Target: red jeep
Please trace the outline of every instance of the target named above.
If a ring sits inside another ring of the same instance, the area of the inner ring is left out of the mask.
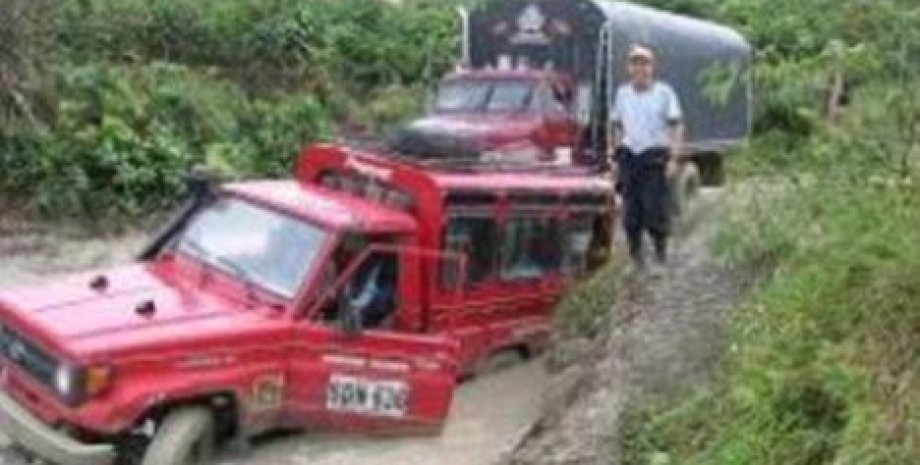
[[[304,152],[295,179],[202,187],[133,265],[57,279],[38,286],[0,290],[0,429],[29,454],[60,464],[103,465],[117,462],[164,465],[201,463],[219,442],[280,428],[303,427],[366,432],[437,432],[445,421],[457,377],[474,373],[492,354],[509,349],[532,355],[547,343],[552,309],[570,278],[584,275],[607,258],[612,202],[610,185],[605,179],[532,173],[441,172],[335,146],[317,146]]]
[[[486,159],[478,161],[526,164],[555,164],[572,167],[581,133],[574,112],[575,108],[573,82],[565,74],[549,71],[526,69],[486,69],[482,70],[464,70],[447,76],[441,83],[429,115],[410,124],[403,133],[409,135],[443,137],[447,135],[468,141]]]

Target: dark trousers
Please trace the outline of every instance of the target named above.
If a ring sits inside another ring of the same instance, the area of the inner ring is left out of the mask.
[[[669,154],[668,149],[661,147],[652,148],[638,154],[622,146],[617,152],[619,168],[620,184],[622,191],[625,209],[623,219],[631,256],[637,260],[642,258],[643,235],[647,231],[652,239],[660,258],[664,257],[668,237],[671,231],[671,200],[669,186],[666,177],[666,166]]]

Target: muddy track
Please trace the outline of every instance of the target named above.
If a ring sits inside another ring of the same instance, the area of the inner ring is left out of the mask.
[[[715,263],[710,257],[705,243],[709,230],[701,219],[710,217],[712,208],[720,203],[723,193],[708,191],[677,243],[669,267],[661,275],[623,273],[615,284],[623,291],[609,318],[606,331],[588,346],[577,360],[554,375],[550,390],[552,394],[541,417],[501,463],[513,465],[571,465],[618,464],[621,418],[627,407],[650,397],[670,394],[704,380],[722,351],[722,332],[728,311],[737,303],[742,283],[735,274]]]

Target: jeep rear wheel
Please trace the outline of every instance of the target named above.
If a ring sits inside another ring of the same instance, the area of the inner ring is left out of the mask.
[[[199,465],[208,463],[213,454],[215,439],[215,427],[213,415],[209,409],[202,407],[187,407],[174,410],[165,416],[146,452],[141,465]]]

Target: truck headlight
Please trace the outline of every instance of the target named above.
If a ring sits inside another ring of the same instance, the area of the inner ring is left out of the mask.
[[[91,398],[102,395],[110,389],[114,382],[114,369],[108,365],[95,365],[84,367],[79,367],[63,364],[58,367],[55,377],[55,388],[62,399],[70,406],[75,406]]]
[[[79,370],[72,366],[61,363],[57,369],[55,375],[55,388],[60,396],[69,404],[76,404],[80,399],[80,394],[77,389],[78,385]]]

